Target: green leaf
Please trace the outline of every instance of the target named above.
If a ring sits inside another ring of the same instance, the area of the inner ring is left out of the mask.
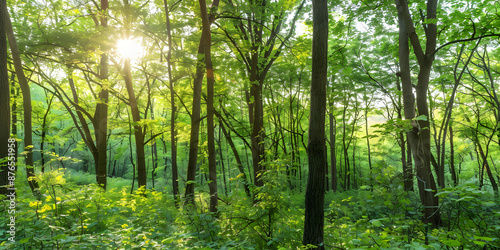
[[[418,116],[414,118],[413,119],[413,120],[420,121],[427,121],[427,119],[428,121],[427,116],[423,115],[419,115],[421,116]]]
[[[62,235],[58,235],[52,238],[55,240],[57,240],[64,239],[68,236],[64,234],[60,234]]]

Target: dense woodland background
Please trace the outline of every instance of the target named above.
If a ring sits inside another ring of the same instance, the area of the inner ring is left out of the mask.
[[[0,151],[1,155],[0,192],[9,195],[9,138],[16,138],[16,240],[9,240],[9,198],[0,204],[0,246],[9,249],[293,249],[367,249],[500,249],[500,211],[498,184],[500,177],[500,3],[496,1],[389,1],[285,0],[145,1],[123,0],[0,0]]]

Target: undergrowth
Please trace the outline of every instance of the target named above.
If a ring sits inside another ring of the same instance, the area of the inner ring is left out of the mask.
[[[130,195],[130,187],[111,184],[106,192],[96,185],[77,182],[73,175],[66,179],[62,171],[53,171],[39,176],[41,199],[37,201],[30,192],[28,187],[19,182],[16,209],[16,228],[15,241],[10,241],[6,226],[9,221],[7,201],[2,201],[0,209],[1,228],[0,232],[1,248],[8,249],[221,249],[304,249],[302,243],[304,209],[302,193],[298,192],[292,194],[278,176],[269,176],[265,186],[258,190],[259,203],[255,204],[242,190],[235,190],[220,198],[218,214],[207,213],[208,192],[198,186],[197,210],[176,209],[171,194],[147,190],[138,190]],[[473,183],[465,183],[455,187],[442,190],[437,194],[440,198],[440,211],[443,223],[441,227],[433,229],[421,222],[422,210],[416,193],[402,191],[398,185],[381,189],[364,188],[360,190],[337,193],[327,193],[325,213],[325,243],[327,249],[489,249],[500,248],[500,207],[494,196],[487,192],[479,190]],[[122,184],[122,180],[114,180],[117,184]]]

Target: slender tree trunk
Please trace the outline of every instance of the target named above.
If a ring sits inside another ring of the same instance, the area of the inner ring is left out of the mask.
[[[499,189],[491,170],[490,166],[488,162],[488,148],[485,153],[478,139],[476,137],[476,143],[480,156],[482,160],[482,167],[481,172],[483,173],[482,176],[484,176],[484,172],[485,170],[487,174],[491,184],[496,197],[500,196],[499,195]],[[483,177],[480,178],[483,179]]]
[[[210,197],[210,207],[209,211],[213,213],[217,211],[218,203],[217,180],[216,158],[215,143],[214,111],[214,76],[211,55],[211,38],[210,23],[205,0],[199,0],[203,30],[202,40],[205,40],[204,45],[204,53],[207,81],[207,122],[208,156],[209,183]]]
[[[134,135],[135,139],[137,168],[138,184],[139,188],[143,187],[146,188],[146,178],[147,180],[146,171],[145,155],[144,144],[144,137],[143,130],[142,126],[138,124],[140,121],[140,114],[137,103],[137,100],[134,92],[132,80],[130,68],[130,59],[126,58],[124,66],[124,76],[127,90],[129,97],[129,104],[131,108],[132,118],[134,123]]]
[[[9,43],[14,66],[23,97],[23,107],[24,111],[23,115],[24,119],[24,149],[26,153],[25,159],[28,182],[33,194],[38,197],[39,195],[39,186],[35,174],[33,163],[33,157],[32,126],[32,110],[30,88],[27,80],[24,74],[22,63],[16,40],[13,31],[12,25],[7,8],[6,3],[0,11],[1,11],[1,17],[3,21],[6,33]]]
[[[132,194],[134,189],[136,177],[136,166],[134,162],[133,156],[133,152],[132,147],[133,149],[132,138],[132,123],[130,118],[130,114],[128,110],[127,111],[128,118],[129,132],[129,156],[132,167],[132,172],[133,172],[131,189],[130,193]]]
[[[371,190],[373,187],[373,172],[372,167],[371,154],[370,141],[368,127],[369,129],[368,122],[368,103],[367,106],[365,109],[365,128],[367,145],[368,161],[369,165],[370,177],[370,184]]]
[[[108,126],[108,106],[109,98],[108,67],[108,45],[102,45],[103,54],[101,54],[100,63],[99,79],[101,80],[102,86],[98,96],[99,99],[97,103],[94,116],[95,118],[94,126],[97,152],[96,171],[96,178],[97,184],[106,189],[107,181],[107,158]],[[103,12],[101,16],[101,25],[103,28],[103,34],[106,34],[108,25],[107,17],[108,13],[108,0],[101,0],[101,11]]]
[[[309,126],[309,137],[307,150],[308,156],[309,172],[305,198],[305,216],[303,240],[303,244],[306,245],[312,244],[318,247],[315,249],[325,249],[325,244],[323,239],[324,229],[324,199],[325,169],[326,165],[325,158],[325,126],[327,71],[328,37],[328,12],[326,0],[313,0],[313,35],[312,58],[311,104]]]
[[[155,173],[158,166],[158,153],[156,139],[152,141],[151,152],[152,163],[153,167],[152,166],[151,176],[153,190],[155,187],[155,177],[156,173]],[[154,114],[154,100],[153,102],[150,98],[149,103],[150,101],[151,113],[151,119],[153,120],[155,119]],[[151,136],[153,136],[152,133],[151,131]]]
[[[41,158],[41,172],[44,173],[45,171],[45,154],[44,147],[46,139],[47,129],[48,131],[47,124],[47,117],[50,112],[51,107],[54,96],[53,94],[50,100],[47,100],[48,106],[43,118],[42,123],[42,129],[40,146]]]
[[[186,185],[185,195],[186,203],[194,206],[194,187],[198,154],[198,149],[200,126],[201,120],[200,116],[201,110],[201,98],[203,75],[203,68],[206,58],[205,59],[206,53],[207,41],[206,37],[210,35],[205,33],[210,31],[209,27],[203,28],[198,49],[198,60],[196,68],[195,78],[193,84],[193,104],[191,118],[191,128],[189,150]],[[214,21],[214,17],[212,12],[208,18],[209,25]],[[219,1],[215,0],[212,4],[211,9],[218,6]],[[207,77],[209,73],[207,68]],[[213,78],[213,69],[211,73]]]
[[[251,140],[252,152],[252,161],[254,169],[254,183],[257,187],[261,187],[265,184],[262,178],[265,170],[264,163],[265,159],[264,152],[265,149],[264,140],[265,135],[264,126],[262,90],[263,84],[260,80],[256,80],[256,84],[252,84],[252,95],[254,99],[253,108],[253,117],[252,136]]]
[[[173,47],[172,42],[171,30],[170,19],[170,11],[168,7],[167,0],[164,0],[165,11],[166,15],[166,20],[168,43],[167,61],[169,80],[170,95],[171,107],[171,125],[170,129],[171,135],[171,154],[172,176],[172,180],[173,194],[175,202],[176,207],[179,207],[180,203],[178,179],[177,154],[177,146],[176,137],[177,131],[175,126],[176,114],[174,83],[172,73],[172,67],[171,56]]]
[[[123,75],[129,99],[129,105],[131,109],[132,116],[134,124],[134,134],[136,146],[136,154],[137,170],[138,184],[139,190],[141,187],[146,188],[147,180],[147,173],[146,168],[144,140],[145,136],[144,134],[143,127],[139,123],[141,119],[140,113],[137,102],[137,99],[134,92],[133,82],[131,74],[130,58],[125,58],[124,61],[123,71]],[[126,37],[129,37],[128,33],[130,28],[130,5],[128,1],[129,0],[125,0],[125,23]]]
[[[188,164],[187,169],[187,174],[185,192],[185,202],[194,206],[194,185],[196,174],[196,170],[198,155],[200,123],[201,121],[200,117],[201,107],[201,97],[203,74],[203,64],[205,41],[204,39],[200,39],[200,42],[198,50],[198,60],[196,68],[196,72],[193,84],[193,100],[191,118],[191,126],[189,148]],[[202,37],[204,36],[202,33]]]
[[[11,127],[10,118],[10,95],[8,74],[7,65],[7,43],[6,32],[4,22],[3,13],[1,13],[0,20],[0,163],[1,161],[0,170],[0,194],[8,194],[7,186],[10,184],[8,178],[10,170],[8,162],[15,162],[15,157],[8,160],[10,161],[4,162],[4,158],[9,157],[9,148],[14,145],[10,138],[10,125]],[[0,11],[7,9],[6,0],[0,0]],[[17,151],[16,147],[13,151]]]
[[[221,123],[223,122],[219,122],[219,129],[217,142],[219,150],[220,161],[223,174],[223,180],[225,195],[227,198],[229,189],[228,191],[226,173],[224,159],[223,155],[222,144],[222,132]],[[229,179],[231,175],[229,167],[228,169],[228,173]],[[226,143],[226,147],[227,149],[227,145]]]
[[[452,180],[454,184],[454,186],[457,186],[458,184],[458,180],[455,167],[454,146],[453,139],[454,135],[453,132],[453,128],[452,124],[450,124],[449,129],[450,148],[450,170],[452,178]]]
[[[408,133],[400,132],[399,137],[401,152],[402,167],[403,177],[403,186],[405,191],[414,191],[413,185],[412,164],[411,152],[409,146]],[[398,99],[397,116],[398,120],[403,118],[402,113],[402,109],[403,103],[402,105],[401,95],[398,95]],[[401,92],[401,86],[400,77],[397,77],[396,82],[397,80],[397,90]],[[406,135],[407,140],[405,140],[405,133]]]
[[[430,223],[435,227],[439,226],[440,222],[439,205],[438,197],[434,197],[437,191],[437,187],[431,170],[430,133],[429,112],[427,94],[436,44],[437,27],[435,23],[430,23],[426,24],[426,43],[425,52],[423,51],[414,28],[413,24],[406,0],[395,0],[398,12],[399,26],[399,43],[400,75],[402,82],[403,99],[404,105],[405,119],[410,120],[412,125],[412,130],[408,133],[408,137],[413,155],[417,177],[419,192],[421,201],[424,206],[425,215],[423,219],[424,223]],[[415,111],[413,91],[413,87],[410,75],[409,51],[408,39],[410,41],[419,64],[418,81],[416,88],[416,102],[419,115],[426,117],[428,119],[415,121]],[[429,0],[427,4],[427,15],[426,19],[433,20],[436,18],[437,0]]]
[[[335,192],[337,191],[337,176],[336,155],[336,123],[334,119],[334,117],[332,113],[329,114],[330,126],[330,148],[331,168],[331,183],[332,191]]]
[[[241,177],[240,177],[243,181],[244,188],[246,193],[248,197],[251,197],[251,195],[249,187],[249,182],[247,179],[246,173],[245,173],[241,159],[232,139],[225,128],[219,113],[215,112],[215,114],[219,117],[220,123],[220,127],[224,135],[230,146],[232,151],[235,158],[237,167],[241,175]]]

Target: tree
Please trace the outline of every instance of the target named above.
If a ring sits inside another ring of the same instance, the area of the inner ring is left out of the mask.
[[[427,3],[427,11],[424,25],[426,42],[424,51],[414,27],[412,18],[406,0],[396,0],[397,14],[399,22],[399,49],[400,69],[399,76],[401,76],[405,119],[411,122],[412,128],[408,134],[408,138],[413,156],[417,176],[420,199],[425,208],[424,223],[431,223],[435,228],[440,224],[439,203],[438,197],[435,196],[437,189],[436,183],[431,170],[431,157],[430,144],[431,140],[428,102],[427,97],[430,78],[430,74],[435,55],[437,34],[437,25],[436,20],[437,4],[437,0],[429,0]],[[413,86],[411,76],[408,40],[410,41],[415,55],[418,61],[418,81],[416,87],[416,100],[413,94]],[[414,102],[415,100],[418,114],[421,119],[416,119]]]
[[[201,12],[202,26],[203,30],[201,39],[204,40],[204,61],[206,69],[207,83],[207,113],[208,157],[209,184],[210,194],[210,205],[209,212],[216,212],[218,204],[217,181],[216,161],[215,156],[216,155],[215,148],[215,139],[214,116],[214,83],[215,81],[212,61],[211,56],[211,38],[210,23],[207,11],[205,0],[199,0],[199,3]]]
[[[325,177],[326,159],[325,126],[326,104],[327,68],[328,42],[328,9],[326,0],[313,0],[313,33],[312,56],[312,72],[310,105],[309,137],[307,150],[308,156],[309,172],[305,198],[305,216],[303,240],[303,244],[307,245],[311,244],[317,246],[317,249],[325,249],[323,237],[324,227],[324,195]]]
[[[102,48],[103,52],[100,58],[100,72],[98,77],[103,85],[98,95],[98,101],[96,105],[94,118],[97,120],[94,124],[96,142],[97,158],[95,163],[96,167],[96,183],[106,189],[107,179],[107,162],[108,116],[109,89],[108,78],[108,47],[104,42]],[[100,24],[103,28],[102,33],[106,35],[108,24],[107,16],[108,6],[109,8],[108,0],[101,0],[101,12]]]
[[[248,2],[252,5],[242,13],[230,13],[233,15],[226,17],[233,23],[227,26],[233,26],[235,30],[229,30],[225,27],[219,26],[225,33],[234,52],[244,64],[250,85],[245,84],[245,97],[248,108],[249,120],[251,127],[251,141],[252,161],[254,176],[254,182],[255,186],[260,187],[265,184],[262,178],[265,171],[265,140],[266,134],[264,124],[264,105],[263,90],[264,82],[269,71],[275,61],[282,52],[286,44],[294,33],[295,23],[301,10],[304,5],[305,1],[301,1],[292,19],[291,26],[287,35],[281,39],[279,34],[283,29],[285,20],[287,19],[286,12],[293,6],[285,5],[278,6],[279,3],[273,3],[267,0],[261,0],[256,2]],[[237,10],[237,4],[230,0],[228,2],[232,10]]]
[[[7,46],[6,27],[4,24],[3,12],[0,18],[0,194],[7,194],[6,186],[9,184],[8,177],[8,162],[4,160],[9,154],[9,143],[8,143],[10,136],[10,98],[9,83],[7,67]],[[0,6],[1,10],[6,9],[6,0],[0,0]]]
[[[210,32],[210,29],[204,26],[202,30],[202,34],[199,42],[195,78],[193,84],[193,104],[191,116],[191,126],[189,148],[189,157],[187,171],[187,179],[185,194],[186,202],[194,205],[194,189],[196,170],[198,152],[199,134],[201,118],[200,119],[201,107],[201,98],[203,75],[203,67],[206,63],[206,53],[208,44],[207,44],[209,36],[206,32]],[[208,17],[208,24],[211,25],[215,19],[215,13],[211,13]],[[220,1],[217,0],[212,3],[211,10],[216,10]],[[207,66],[207,78],[209,73],[208,66]],[[211,72],[212,76],[213,78],[213,72]]]
[[[166,24],[168,44],[167,64],[168,70],[170,95],[171,109],[170,126],[171,138],[170,136],[171,144],[171,155],[172,177],[172,182],[173,194],[176,206],[179,206],[180,201],[179,192],[178,177],[177,154],[177,141],[176,136],[177,132],[175,124],[176,118],[176,111],[174,86],[174,82],[172,74],[172,50],[173,48],[171,31],[170,16],[171,9],[169,9],[168,5],[167,0],[164,0],[165,13],[166,17]]]
[[[36,178],[33,163],[33,148],[32,125],[32,119],[31,115],[32,110],[30,88],[24,72],[21,57],[14,34],[11,21],[9,15],[6,4],[5,4],[0,11],[1,11],[1,17],[3,20],[12,55],[14,66],[19,84],[22,92],[23,100],[23,106],[24,112],[23,111],[24,122],[24,145],[26,152],[26,171],[29,185],[34,195],[38,197],[38,182]]]

